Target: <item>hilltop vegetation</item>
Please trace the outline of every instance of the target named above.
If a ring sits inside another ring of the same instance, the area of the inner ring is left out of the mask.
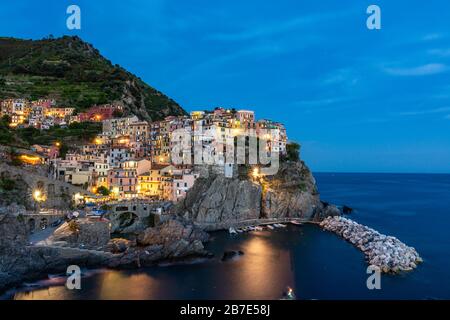
[[[0,145],[2,145],[27,148],[34,144],[50,145],[58,141],[59,142],[66,146],[75,145],[86,142],[92,142],[93,138],[102,131],[102,124],[94,122],[72,123],[66,127],[54,126],[47,130],[40,130],[32,127],[24,128],[19,128],[13,129],[9,127],[10,120],[8,116],[5,116],[0,119]]]
[[[10,38],[0,38],[0,99],[11,98],[21,98],[36,99],[45,97],[54,98],[59,105],[75,107],[77,111],[81,111],[95,104],[103,104],[115,102],[123,105],[127,113],[132,113],[145,120],[158,120],[170,115],[182,115],[186,112],[173,100],[145,83],[139,78],[117,65],[113,64],[101,55],[97,49],[77,37],[65,36],[57,39],[25,40]]]
[[[20,128],[15,130],[20,138],[30,145],[37,144],[49,145],[56,141],[64,142],[66,144],[78,144],[83,142],[92,141],[96,135],[102,131],[102,127],[101,123],[89,122],[82,123],[73,123],[63,128],[59,126],[54,126],[47,130],[40,130],[32,127],[24,128]]]

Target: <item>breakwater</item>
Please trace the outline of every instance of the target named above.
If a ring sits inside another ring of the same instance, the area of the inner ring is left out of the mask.
[[[410,271],[416,268],[419,263],[424,262],[414,248],[408,246],[395,237],[384,235],[373,229],[355,222],[349,219],[339,216],[325,218],[319,225],[325,230],[333,232],[337,234],[355,246],[363,252],[369,264],[377,266],[385,273],[397,273],[403,271]]]

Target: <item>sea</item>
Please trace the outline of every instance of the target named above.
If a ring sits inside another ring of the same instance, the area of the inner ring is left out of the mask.
[[[395,236],[408,245],[414,247],[425,261],[413,271],[397,275],[381,275],[380,289],[368,289],[367,278],[372,275],[362,253],[350,244],[332,233],[327,232],[314,225],[290,226],[283,228],[232,235],[224,231],[211,233],[211,240],[205,247],[215,255],[212,259],[200,259],[181,264],[167,264],[136,270],[86,270],[81,281],[81,290],[70,290],[65,287],[65,277],[54,276],[9,292],[3,298],[20,300],[61,299],[280,299],[288,287],[292,288],[297,299],[450,299],[450,208],[450,175],[440,174],[395,174],[315,173],[322,200],[339,205],[346,205],[354,209],[348,217],[387,235]],[[241,250],[244,254],[230,260],[222,261],[223,252],[230,250]]]

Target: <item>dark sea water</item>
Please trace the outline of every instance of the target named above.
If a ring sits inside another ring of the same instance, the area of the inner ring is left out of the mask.
[[[212,233],[213,240],[206,247],[217,255],[214,259],[191,264],[163,266],[131,271],[103,271],[82,279],[82,290],[68,290],[62,284],[13,294],[14,299],[278,299],[287,286],[292,287],[298,299],[450,299],[450,278],[448,274],[450,267],[450,175],[384,174],[334,174],[320,173],[315,174],[323,200],[340,205],[347,204],[356,210],[350,217],[383,233],[395,236],[408,245],[415,247],[425,261],[415,271],[397,276],[383,275],[381,279],[381,290],[368,290],[366,286],[367,275],[363,254],[351,245],[336,236],[311,225],[236,235],[231,236],[226,232]],[[246,254],[236,259],[225,262],[220,261],[224,250],[242,250]]]

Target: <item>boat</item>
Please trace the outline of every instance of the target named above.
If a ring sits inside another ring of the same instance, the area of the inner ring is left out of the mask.
[[[248,227],[249,231],[255,231],[255,227],[254,226],[250,226]]]
[[[263,231],[263,227],[257,226],[255,227],[255,231]]]
[[[292,288],[288,287],[287,288],[285,292],[283,292],[282,297],[280,300],[295,300],[296,298],[295,294]]]
[[[282,223],[278,224],[278,226],[282,228],[286,228],[287,226],[284,224],[280,224]]]
[[[229,229],[229,233],[232,234],[237,234],[236,228],[235,230],[233,227],[230,227]]]
[[[274,230],[275,229],[274,226],[270,225],[267,225],[267,228],[271,230]]]
[[[242,229],[238,228],[236,230],[238,233],[242,233],[244,231]]]
[[[298,221],[294,220],[291,220],[290,223],[296,225],[302,225],[302,223]]]

